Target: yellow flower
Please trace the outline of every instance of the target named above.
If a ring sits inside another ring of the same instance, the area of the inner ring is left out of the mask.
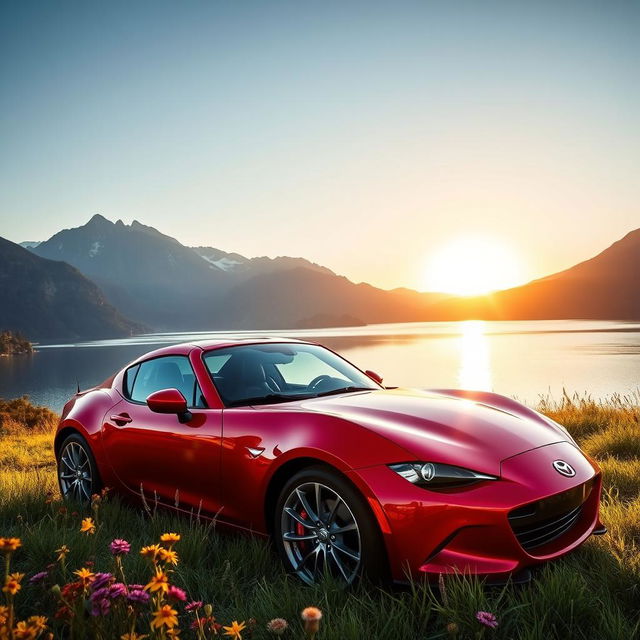
[[[170,549],[161,548],[159,552],[159,558],[164,562],[168,562],[174,565],[174,566],[178,564],[178,556],[177,552]]]
[[[85,567],[81,569],[74,572],[74,573],[82,582],[85,586],[89,584],[93,579],[95,574]]]
[[[146,634],[137,634],[136,632],[132,632],[130,633],[126,633],[122,635],[121,634],[120,640],[143,640],[147,638],[149,636]]]
[[[163,605],[161,608],[154,612],[154,618],[151,622],[151,627],[154,629],[159,629],[164,626],[170,629],[177,625],[178,621],[177,616],[177,611],[169,605]]]
[[[62,545],[59,549],[55,550],[55,553],[58,554],[57,561],[59,562],[65,559],[66,555],[70,552],[70,550],[67,545]]]
[[[17,640],[34,640],[36,637],[38,632],[34,629],[28,625],[27,621],[19,621],[13,630],[13,638]]]
[[[149,557],[155,562],[161,550],[160,544],[155,544],[153,545],[146,546],[141,549],[140,554],[144,557]]]
[[[5,624],[9,615],[9,608],[6,606],[0,605],[0,627]]]
[[[161,542],[168,544],[170,547],[172,546],[181,539],[181,535],[176,533],[163,533],[160,538]]]
[[[151,592],[160,591],[167,592],[169,587],[168,581],[168,577],[166,573],[160,569],[157,569],[155,575],[151,579],[149,583],[143,588]]]
[[[176,627],[177,628],[172,628],[167,630],[166,635],[167,638],[179,638],[180,632],[180,630]]]
[[[0,538],[0,551],[6,553],[15,552],[22,544],[20,538]]]
[[[23,573],[14,573],[7,576],[5,580],[5,584],[2,591],[10,595],[15,595],[21,588],[21,581],[25,574]]]
[[[224,635],[232,637],[235,640],[242,640],[241,632],[245,629],[246,626],[244,622],[240,623],[234,620],[230,626],[224,626],[223,628],[225,631]]]
[[[47,617],[35,615],[28,618],[27,622],[30,627],[34,629],[37,632],[45,631],[46,627]]]
[[[89,534],[90,535],[95,533],[96,529],[96,525],[91,517],[83,518],[81,525],[80,532]]]

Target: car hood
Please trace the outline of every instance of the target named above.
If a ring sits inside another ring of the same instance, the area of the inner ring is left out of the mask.
[[[408,459],[439,462],[467,467],[481,472],[499,475],[501,461],[529,450],[569,439],[559,427],[539,414],[514,401],[495,394],[479,394],[483,401],[453,395],[460,392],[438,392],[409,389],[393,389],[349,394],[304,400],[297,404],[306,411],[332,414],[360,425],[390,440],[408,452]]]

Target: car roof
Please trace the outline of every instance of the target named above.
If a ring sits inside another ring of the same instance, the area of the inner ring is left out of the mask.
[[[226,336],[216,339],[204,340],[168,345],[146,353],[137,358],[134,362],[136,363],[145,360],[166,355],[187,355],[195,349],[200,349],[206,351],[245,344],[296,343],[303,344],[314,344],[311,342],[293,338],[270,336],[244,336],[240,337]]]

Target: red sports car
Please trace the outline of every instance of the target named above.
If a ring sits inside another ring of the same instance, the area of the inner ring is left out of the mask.
[[[494,581],[528,577],[528,567],[572,551],[592,534],[605,532],[598,518],[601,476],[598,466],[584,455],[564,428],[531,409],[503,396],[486,392],[384,388],[375,372],[363,372],[322,345],[279,339],[240,339],[185,344],[159,349],[139,358],[96,388],[78,394],[65,405],[55,439],[60,489],[68,499],[87,500],[104,485],[138,499],[142,494],[180,512],[197,510],[231,526],[272,536],[286,567],[309,584],[328,574],[349,584],[365,573],[375,579],[402,581],[408,576],[459,573],[483,575]]]

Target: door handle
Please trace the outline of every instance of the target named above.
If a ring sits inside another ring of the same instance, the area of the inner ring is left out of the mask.
[[[128,423],[132,422],[132,418],[128,414],[124,413],[122,414],[110,415],[110,420],[121,426]]]

